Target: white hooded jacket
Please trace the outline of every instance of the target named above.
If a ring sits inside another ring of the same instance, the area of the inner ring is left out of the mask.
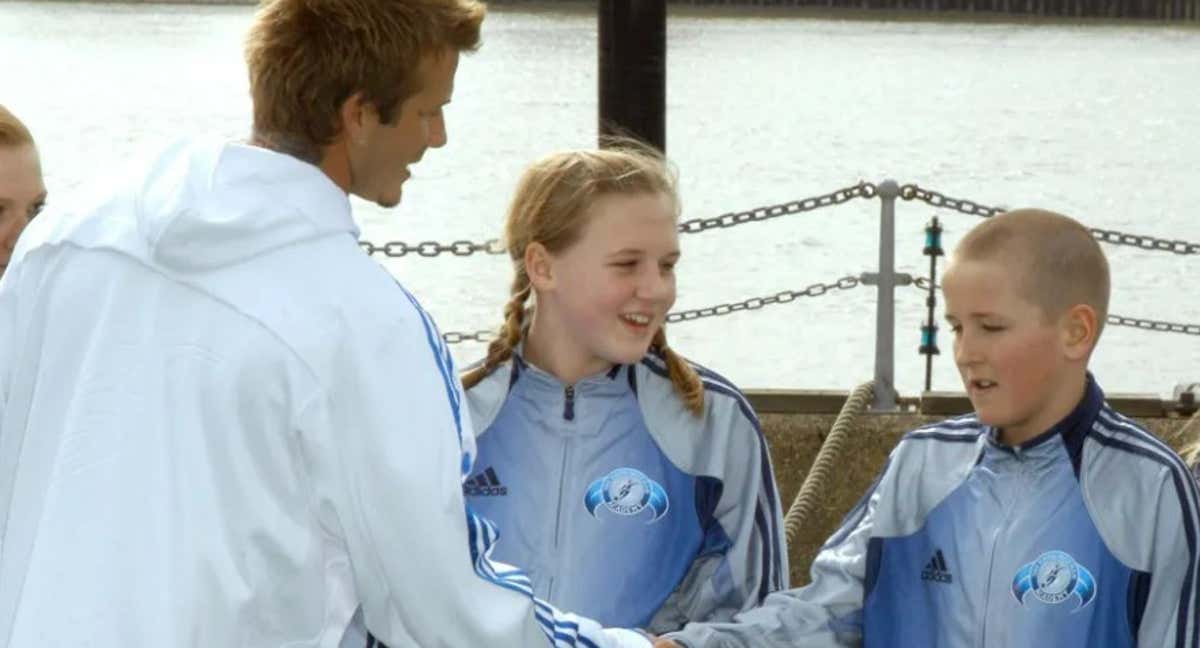
[[[315,166],[258,147],[218,142],[184,142],[168,148],[145,175],[78,209],[47,212],[28,228],[0,285],[0,646],[77,646],[102,648],[337,646],[358,605],[371,632],[392,646],[543,646],[552,635],[604,646],[647,644],[531,600],[520,573],[487,560],[495,529],[466,512],[460,486],[474,455],[472,428],[450,357],[431,319],[389,274],[360,250],[347,196]]]

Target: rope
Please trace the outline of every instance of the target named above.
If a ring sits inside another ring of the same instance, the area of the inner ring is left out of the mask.
[[[1200,410],[1197,410],[1181,428],[1175,436],[1184,440],[1184,446],[1182,450],[1185,459],[1189,465],[1194,467],[1200,465]]]
[[[784,520],[787,543],[791,546],[797,533],[807,520],[816,506],[818,494],[823,491],[830,472],[834,469],[841,456],[854,420],[863,413],[873,397],[874,381],[869,381],[857,387],[849,396],[843,406],[830,432],[822,444],[798,494],[789,508]]]

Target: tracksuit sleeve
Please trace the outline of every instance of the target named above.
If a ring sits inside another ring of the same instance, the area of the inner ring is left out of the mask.
[[[731,622],[690,624],[679,632],[667,635],[688,648],[818,648],[860,646],[862,641],[862,610],[870,540],[875,519],[881,506],[885,506],[894,476],[886,466],[881,477],[849,514],[812,562],[810,584],[801,588],[780,591],[769,595],[761,606],[739,614]]]
[[[721,449],[726,460],[719,488],[715,488],[716,480],[702,481],[698,488],[701,493],[697,503],[706,526],[703,546],[685,577],[647,626],[648,631],[657,634],[678,629],[690,621],[728,621],[737,613],[760,605],[770,593],[786,588],[788,584],[787,552],[780,502],[767,446],[756,421],[735,410],[708,424],[722,426],[730,430],[708,437],[730,439],[728,447]]]
[[[1153,551],[1151,556],[1150,583],[1138,632],[1138,646],[1188,647],[1200,646],[1200,535],[1200,512],[1197,505],[1200,500],[1196,483],[1181,467],[1176,470],[1163,469],[1164,478],[1154,517]]]
[[[394,646],[528,646],[647,647],[649,642],[633,631],[606,630],[590,620],[561,613],[531,598],[527,579],[515,569],[492,563],[487,556],[496,538],[495,529],[466,510],[460,479],[469,466],[462,438],[472,433],[460,386],[437,332],[426,322],[426,340],[398,335],[374,349],[357,350],[352,341],[339,357],[338,381],[330,396],[319,394],[303,407],[299,429],[317,493],[317,509],[327,530],[345,542],[366,627],[382,642]]]

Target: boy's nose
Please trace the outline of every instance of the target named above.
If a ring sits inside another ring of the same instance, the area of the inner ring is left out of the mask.
[[[961,366],[973,364],[980,361],[980,356],[978,346],[974,341],[964,335],[955,341],[954,346],[954,359],[957,365]]]

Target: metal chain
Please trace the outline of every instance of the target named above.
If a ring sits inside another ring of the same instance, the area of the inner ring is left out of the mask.
[[[1110,244],[1137,247],[1145,250],[1170,252],[1181,255],[1200,254],[1200,243],[1194,243],[1182,240],[1174,240],[1098,228],[1088,228],[1097,240]],[[1004,208],[984,206],[969,200],[952,198],[933,190],[924,189],[914,184],[905,184],[900,189],[900,197],[905,201],[919,200],[935,207],[954,210],[962,213],[984,217],[991,217],[1004,212]]]
[[[1200,336],[1200,324],[1186,324],[1139,318],[1128,317],[1110,313],[1105,320],[1109,325],[1133,327],[1149,331],[1177,333]],[[928,277],[918,277],[914,279],[913,286],[925,293],[930,285]],[[942,286],[935,284],[936,289],[940,290]]]
[[[1109,325],[1134,327],[1149,331],[1179,333],[1200,336],[1200,324],[1187,324],[1129,317],[1113,314],[1109,314],[1106,320]]]
[[[1172,252],[1181,255],[1187,255],[1200,254],[1200,243],[1192,243],[1182,240],[1169,240],[1148,236],[1125,233],[1117,231],[1097,228],[1089,228],[1094,237],[1099,240],[1110,244],[1132,246],[1147,250]]]
[[[498,239],[493,238],[480,243],[466,240],[460,240],[447,244],[431,241],[425,241],[414,245],[399,241],[392,241],[377,245],[369,241],[362,240],[358,243],[369,255],[382,254],[389,257],[398,258],[413,254],[428,258],[433,257],[446,253],[461,257],[469,256],[480,252],[492,255],[504,254],[506,251]]]
[[[906,201],[919,200],[935,207],[954,210],[965,214],[986,217],[996,216],[1005,211],[1001,208],[985,206],[966,199],[958,199],[947,196],[936,191],[922,188],[915,184],[905,184],[900,187],[900,197]]]
[[[470,341],[485,343],[490,341],[495,338],[497,332],[486,330],[480,330],[473,332],[450,332],[444,333],[442,337],[447,344],[455,344]]]
[[[822,195],[780,204],[760,207],[745,211],[726,213],[715,217],[691,219],[680,223],[678,229],[681,233],[692,234],[714,229],[728,228],[752,222],[758,222],[787,215],[811,211],[847,202],[856,198],[874,198],[877,194],[877,185],[867,182],[860,183]],[[498,255],[507,252],[499,239],[493,238],[482,242],[459,240],[446,244],[433,241],[424,241],[417,244],[395,241],[378,244],[363,240],[358,243],[370,255],[378,254],[398,258],[413,254],[427,258],[448,254],[463,257],[479,253]],[[1145,250],[1170,252],[1182,255],[1200,254],[1200,244],[1178,239],[1168,239],[1097,228],[1089,228],[1096,239],[1110,244],[1137,247]],[[906,201],[919,200],[937,208],[949,209],[970,215],[990,217],[1003,213],[1003,208],[985,206],[970,200],[950,197],[936,191],[922,188],[914,183],[900,186],[900,197]]]
[[[755,297],[741,301],[670,313],[665,320],[670,323],[685,322],[708,317],[729,315],[737,312],[758,310],[770,305],[788,303],[800,297],[818,297],[835,291],[852,289],[861,285],[860,278],[853,276],[845,276],[832,283],[817,283],[800,290],[789,290],[762,297]],[[1109,314],[1106,321],[1109,325],[1134,327],[1149,331],[1177,333],[1200,336],[1200,324],[1186,324]],[[479,330],[472,332],[447,332],[442,335],[447,344],[454,344],[470,341],[485,343],[495,338],[495,331]],[[915,277],[911,286],[924,292],[928,290],[929,280],[925,277]],[[942,286],[934,284],[939,291]]]
[[[832,283],[817,283],[800,290],[790,290],[763,297],[755,297],[742,301],[695,309],[670,313],[666,318],[666,322],[670,323],[688,321],[708,317],[728,315],[737,312],[760,309],[769,305],[788,303],[800,297],[818,297],[832,291],[852,289],[860,285],[860,278],[853,276],[845,276]]]
[[[681,222],[678,228],[681,233],[692,234],[718,228],[728,228],[751,222],[758,222],[787,215],[805,212],[844,203],[856,198],[873,198],[877,192],[876,184],[867,182],[860,182],[855,185],[822,195],[775,205],[766,206],[739,212],[730,212],[714,217],[693,219]]]
[[[681,233],[690,234],[717,228],[727,228],[751,222],[757,222],[786,215],[810,211],[847,202],[855,198],[873,198],[876,194],[876,187],[873,183],[862,182],[827,194],[780,204],[760,207],[740,212],[732,212],[709,218],[699,218],[681,222],[677,228]],[[493,238],[482,242],[460,240],[447,244],[431,241],[425,241],[414,245],[399,241],[392,241],[382,244],[377,244],[363,240],[358,243],[369,255],[380,254],[389,257],[398,258],[413,254],[428,258],[447,253],[462,257],[481,252],[493,255],[505,254],[506,250],[498,239]]]
[[[689,310],[673,312],[667,315],[666,322],[671,323],[691,321],[707,317],[721,316],[743,311],[757,310],[769,305],[789,303],[800,297],[818,297],[831,292],[856,288],[861,282],[857,276],[845,276],[831,283],[815,283],[803,289],[783,291],[772,295],[750,298],[742,301]],[[444,340],[449,344],[471,341],[486,342],[494,338],[494,331],[477,331],[473,333],[450,332],[443,334]]]

